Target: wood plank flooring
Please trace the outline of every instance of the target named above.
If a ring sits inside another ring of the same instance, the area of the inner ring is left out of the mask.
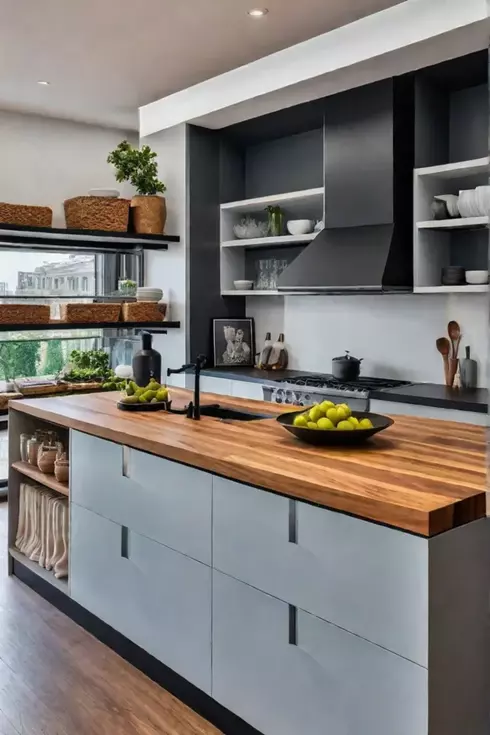
[[[0,735],[219,735],[219,731],[159,686],[154,683],[16,579],[8,577],[6,555],[7,503],[0,503]]]

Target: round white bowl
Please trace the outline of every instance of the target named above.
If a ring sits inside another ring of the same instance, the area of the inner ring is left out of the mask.
[[[139,302],[157,302],[161,300],[163,296],[163,290],[158,288],[145,287],[141,287],[136,290],[136,300]]]
[[[303,219],[301,220],[289,220],[286,225],[289,233],[294,236],[308,234],[312,232],[316,223],[312,220]]]
[[[252,290],[253,288],[253,281],[249,280],[235,280],[234,282],[234,286],[236,290]]]
[[[465,279],[468,284],[476,285],[481,284],[488,284],[489,272],[488,270],[469,270],[465,272]]]
[[[96,188],[89,190],[88,195],[93,196],[109,198],[118,198],[120,194],[119,190],[111,189]]]

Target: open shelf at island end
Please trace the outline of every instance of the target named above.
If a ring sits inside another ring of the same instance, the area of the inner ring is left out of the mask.
[[[67,483],[59,482],[53,474],[46,474],[33,465],[21,460],[12,463],[12,468],[26,477],[55,491],[66,496],[69,496],[69,488]]]

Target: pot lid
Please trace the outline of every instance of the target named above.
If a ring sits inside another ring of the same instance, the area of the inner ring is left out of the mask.
[[[350,355],[349,351],[346,351],[346,354],[342,356],[334,357],[332,361],[344,362],[355,363],[359,363],[363,360],[355,357],[351,355]]]

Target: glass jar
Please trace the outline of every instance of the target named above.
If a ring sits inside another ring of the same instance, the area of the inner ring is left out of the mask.
[[[20,457],[23,462],[28,462],[28,441],[32,438],[32,434],[22,433],[20,436]]]

